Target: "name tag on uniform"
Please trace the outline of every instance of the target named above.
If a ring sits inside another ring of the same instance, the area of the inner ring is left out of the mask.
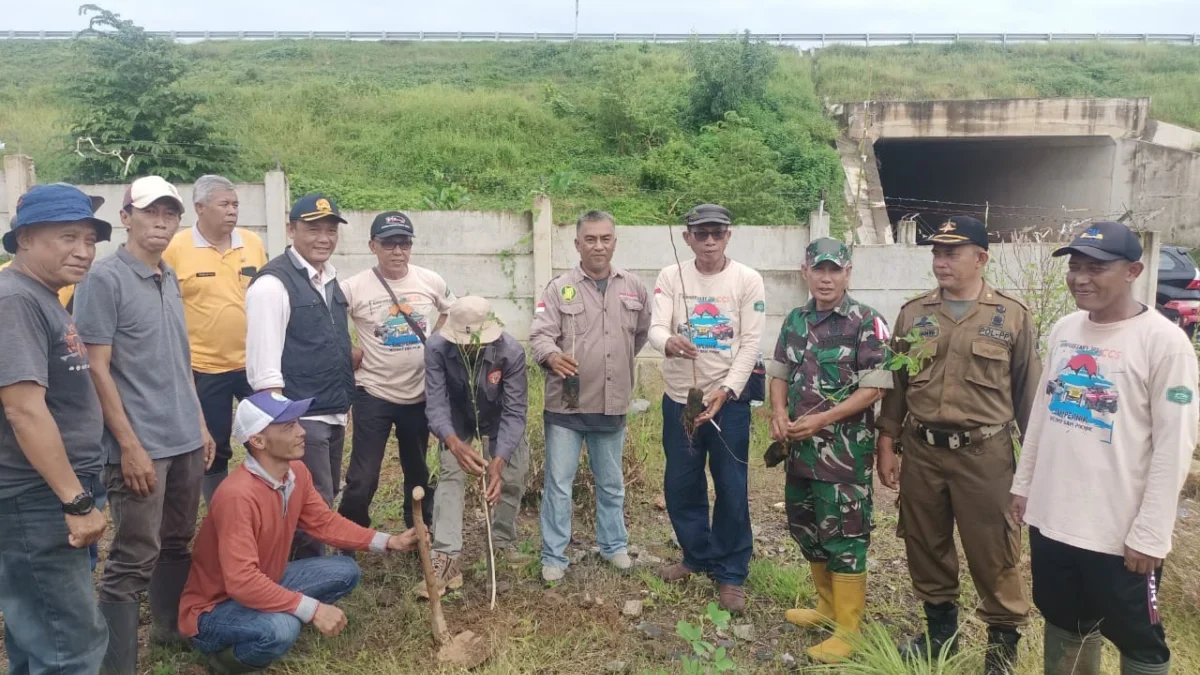
[[[257,273],[258,269],[253,266],[248,266],[241,268],[240,273],[245,276],[253,276]]]
[[[195,277],[202,278],[213,277],[217,276],[215,272],[198,272]]]

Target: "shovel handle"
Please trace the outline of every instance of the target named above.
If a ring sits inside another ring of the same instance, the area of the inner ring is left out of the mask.
[[[448,633],[441,606],[440,598],[431,560],[431,548],[428,537],[428,531],[423,518],[422,501],[424,497],[424,488],[417,485],[413,490],[413,509],[414,521],[418,534],[418,542],[419,556],[429,598],[431,614],[431,625],[435,644],[440,646],[447,641]]]

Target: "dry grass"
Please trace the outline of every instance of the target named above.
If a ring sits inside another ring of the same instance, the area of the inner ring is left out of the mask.
[[[620,574],[593,554],[571,568],[565,581],[549,589],[541,582],[536,562],[522,569],[500,569],[501,590],[496,611],[487,611],[487,580],[481,559],[482,513],[468,509],[466,516],[465,586],[443,603],[451,632],[469,629],[487,637],[493,658],[475,672],[491,675],[515,673],[599,673],[612,661],[625,661],[629,673],[683,672],[679,659],[687,645],[673,633],[678,620],[693,620],[716,595],[710,582],[696,579],[681,585],[667,585],[655,578],[652,567],[637,567],[632,574]],[[413,556],[363,556],[363,584],[342,603],[351,621],[344,634],[330,640],[309,629],[287,659],[267,671],[279,675],[450,673],[435,660],[426,605],[410,593],[421,576]],[[781,658],[785,653],[795,657],[801,671],[822,672],[804,662],[804,648],[824,638],[816,631],[799,631],[782,621],[785,608],[811,602],[813,592],[805,562],[787,535],[783,514],[773,506],[782,500],[782,473],[764,469],[758,456],[765,445],[765,410],[757,410],[751,474],[751,507],[756,541],[748,587],[750,603],[746,616],[734,621],[753,623],[754,642],[738,642],[731,652],[740,672],[788,673]],[[940,669],[907,670],[884,657],[888,639],[898,639],[919,630],[919,605],[910,591],[902,543],[893,536],[896,519],[893,493],[879,487],[877,494],[877,528],[870,555],[871,573],[867,615],[872,627],[873,656],[859,667],[824,672],[879,673],[980,673],[984,627],[971,616],[962,628],[967,652],[963,658]],[[1168,564],[1161,597],[1177,672],[1200,672],[1200,576],[1192,562],[1200,556],[1200,503],[1184,500],[1175,550]],[[627,494],[627,517],[632,543],[667,561],[677,557],[667,516],[655,503],[661,491],[660,415],[656,396],[643,394],[655,403],[647,413],[630,418],[627,453],[636,457],[644,477]],[[400,470],[394,455],[387,460],[374,514],[381,528],[395,530],[402,527]],[[154,648],[143,653],[142,673],[200,675],[204,670],[196,654]],[[593,502],[582,473],[577,486],[576,547],[588,550],[593,542]],[[1040,619],[1035,619],[1022,643],[1021,675],[1041,673]],[[522,548],[535,554],[540,548],[535,497],[528,502],[520,520]],[[644,616],[633,621],[620,615],[622,604],[631,598],[644,600]],[[641,620],[659,628],[663,636],[649,640],[635,627]],[[976,598],[963,564],[963,603],[970,607]],[[1116,651],[1105,645],[1104,672],[1117,672]],[[540,412],[531,412],[532,428],[540,427]],[[531,411],[540,411],[540,390],[534,387],[539,400],[531,401]],[[603,604],[585,602],[584,595],[599,596]],[[654,382],[644,382],[644,389],[658,389]]]

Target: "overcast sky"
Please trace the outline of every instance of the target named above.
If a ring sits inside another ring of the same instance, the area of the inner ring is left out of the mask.
[[[580,0],[580,32],[722,32],[746,29],[757,32],[1200,32],[1200,0]],[[573,30],[575,0],[418,0],[93,0],[152,30],[383,30],[566,32]],[[82,28],[86,23],[77,15],[79,0],[0,0],[0,30],[65,30]]]

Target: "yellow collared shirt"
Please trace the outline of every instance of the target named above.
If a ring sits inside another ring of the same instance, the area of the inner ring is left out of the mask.
[[[245,368],[246,315],[245,308],[245,292],[252,278],[267,261],[265,249],[258,235],[242,228],[235,228],[231,235],[231,247],[223,254],[210,244],[194,226],[177,233],[164,253],[164,261],[175,270],[181,288],[192,356],[192,370],[203,373],[222,373]]]

